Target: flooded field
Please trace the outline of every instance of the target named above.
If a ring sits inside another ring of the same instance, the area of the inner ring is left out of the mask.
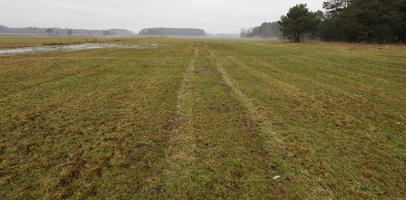
[[[61,45],[44,46],[38,47],[34,47],[14,48],[0,49],[0,55],[14,55],[32,53],[52,52],[55,51],[65,51],[67,52],[83,50],[99,49],[108,48],[116,48],[135,49],[156,48],[157,48],[161,45],[157,44],[150,44],[149,46],[129,45],[112,44],[104,43],[85,43],[81,44]]]

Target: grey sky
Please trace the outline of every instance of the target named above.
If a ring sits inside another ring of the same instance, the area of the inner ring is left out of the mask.
[[[250,27],[261,23],[265,21],[274,21],[279,19],[281,15],[286,14],[289,8],[298,3],[307,3],[310,10],[314,11],[322,8],[322,0],[253,0],[249,1],[245,0],[193,0],[0,0],[0,24],[13,27],[37,26],[38,27],[66,27],[95,29],[118,28],[123,28],[138,32],[140,29],[150,27],[160,27],[203,28],[209,33],[239,33],[240,28]]]

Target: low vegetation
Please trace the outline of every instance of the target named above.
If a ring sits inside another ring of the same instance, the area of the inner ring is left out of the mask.
[[[406,47],[401,45],[375,45],[332,43],[301,43],[188,39],[123,39],[105,39],[110,43],[141,45],[147,43],[161,44],[159,48],[131,49],[110,48],[70,52],[52,52],[35,54],[0,56],[0,199],[249,199],[402,199],[406,197],[406,87]],[[0,47],[38,45],[49,43],[87,42],[94,39],[19,38],[0,37]]]

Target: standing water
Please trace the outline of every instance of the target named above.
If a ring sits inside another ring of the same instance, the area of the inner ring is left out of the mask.
[[[44,52],[61,51],[70,52],[74,51],[85,50],[97,49],[108,48],[121,48],[138,49],[153,48],[157,48],[159,44],[153,44],[152,43],[150,47],[143,47],[136,45],[126,45],[112,44],[90,43],[82,43],[84,44],[62,45],[49,46],[35,47],[26,47],[22,48],[6,49],[0,49],[0,55],[11,55],[15,54],[36,53]]]

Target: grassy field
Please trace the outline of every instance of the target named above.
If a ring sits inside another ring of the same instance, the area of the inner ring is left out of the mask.
[[[36,38],[0,37],[0,48],[98,42],[141,45],[154,43],[161,44],[160,48],[134,49],[111,48],[70,52],[53,52],[33,54],[0,56],[0,199],[406,199],[406,47],[401,45],[378,45],[331,43],[292,43],[259,41],[145,38]]]

